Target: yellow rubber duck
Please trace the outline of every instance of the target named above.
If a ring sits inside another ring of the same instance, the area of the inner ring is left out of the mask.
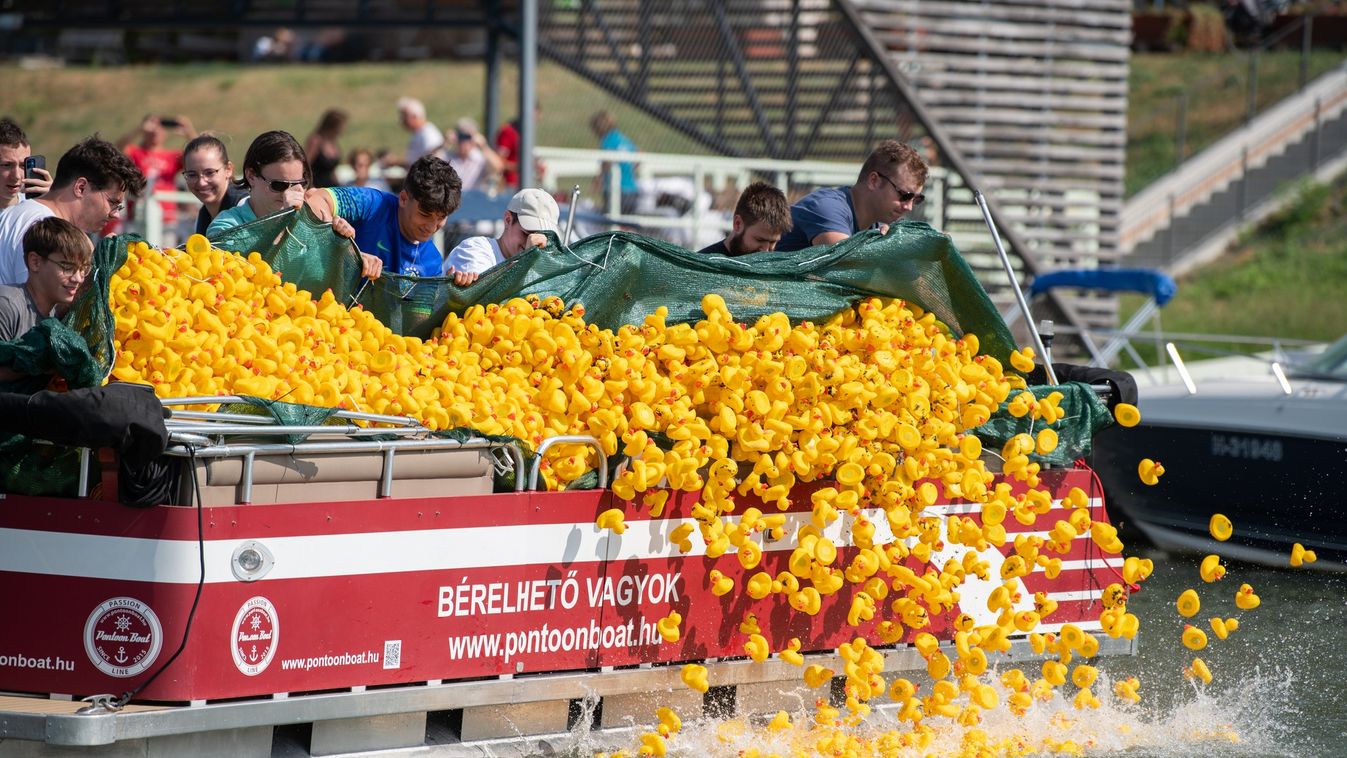
[[[611,508],[601,513],[596,519],[596,527],[600,529],[607,529],[619,535],[625,532],[626,528],[624,520],[624,513],[621,509],[615,508]]]
[[[1211,532],[1211,538],[1221,543],[1229,539],[1235,532],[1235,525],[1230,523],[1230,519],[1224,513],[1211,513],[1211,520],[1207,525],[1207,532]]]
[[[680,628],[682,617],[677,611],[672,611],[669,615],[659,619],[656,623],[657,631],[664,640],[669,643],[675,643],[680,639],[681,633]]]
[[[1205,684],[1210,684],[1213,677],[1206,663],[1199,657],[1193,659],[1192,664],[1184,670],[1185,676],[1192,678],[1199,679]]]
[[[789,715],[786,711],[782,710],[777,712],[768,724],[767,727],[769,731],[778,732],[791,728],[792,724]]]
[[[765,572],[760,571],[751,576],[747,582],[746,591],[749,596],[756,600],[761,600],[773,592],[773,580],[771,576]]]
[[[639,739],[640,743],[640,747],[638,750],[638,755],[659,757],[667,755],[667,746],[664,737],[657,733],[643,733]]]
[[[1235,596],[1235,600],[1237,607],[1243,610],[1252,610],[1258,608],[1261,603],[1261,599],[1256,595],[1252,586],[1246,583],[1241,585]]]
[[[1187,618],[1194,616],[1200,609],[1200,600],[1195,590],[1188,589],[1180,594],[1176,602],[1176,606],[1180,615]]]
[[[1138,691],[1140,684],[1139,680],[1134,676],[1114,683],[1114,694],[1119,699],[1134,704],[1140,702],[1141,697]]]
[[[766,660],[770,654],[770,648],[766,639],[761,634],[752,634],[749,639],[744,644],[744,648],[750,658],[756,662],[762,662]]]
[[[1220,556],[1212,554],[1205,557],[1200,566],[1200,575],[1204,582],[1212,583],[1218,581],[1224,577],[1226,572],[1225,568],[1220,562]]]
[[[1182,635],[1182,641],[1185,646],[1190,649],[1196,651],[1200,650],[1206,647],[1208,641],[1206,635],[1201,629],[1186,623]]]
[[[1126,403],[1117,403],[1113,409],[1113,415],[1116,422],[1120,425],[1129,428],[1134,427],[1141,421],[1141,415],[1138,408],[1134,405]]]
[[[1212,617],[1209,621],[1214,633],[1218,639],[1225,640],[1230,634],[1238,629],[1239,624],[1238,619],[1233,618],[1223,619],[1219,617]]]
[[[1141,481],[1148,486],[1155,486],[1164,472],[1164,468],[1160,463],[1149,458],[1143,458],[1138,465],[1138,474]]]
[[[802,643],[798,637],[789,640],[786,648],[778,652],[781,659],[792,665],[803,666],[804,662],[804,658],[799,651]]]
[[[1306,549],[1301,543],[1298,542],[1293,544],[1290,559],[1290,565],[1293,567],[1300,567],[1305,564],[1312,563],[1317,560],[1317,556],[1313,550]]]
[[[835,673],[833,670],[818,664],[811,664],[803,671],[803,679],[808,687],[813,688],[822,687],[825,683],[830,682]]]
[[[1137,584],[1143,581],[1149,577],[1153,571],[1154,565],[1152,559],[1141,559],[1134,556],[1131,556],[1125,559],[1122,573],[1124,580],[1129,584]]]
[[[734,580],[726,576],[717,570],[714,569],[709,572],[708,577],[712,594],[716,596],[723,596],[731,591],[734,586]]]
[[[691,689],[704,694],[708,691],[709,687],[707,670],[704,666],[697,664],[686,664],[682,667],[680,676],[683,683]]]
[[[681,719],[673,709],[664,706],[657,708],[656,715],[659,722],[657,729],[662,736],[667,737],[678,733],[681,729],[682,724]]]

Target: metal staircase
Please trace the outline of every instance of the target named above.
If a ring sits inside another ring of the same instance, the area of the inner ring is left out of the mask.
[[[925,104],[874,31],[870,11],[863,12],[849,0],[680,0],[658,3],[635,0],[574,0],[544,6],[540,19],[540,52],[687,134],[708,149],[724,155],[787,160],[827,160],[859,163],[878,141],[892,136],[919,147],[939,171],[925,192],[941,199],[928,205],[926,221],[952,235],[992,297],[1007,310],[1014,301],[973,197],[972,187],[984,189],[1020,276],[1081,256],[1059,251],[1044,257],[1039,251],[1050,236],[1080,248],[1079,236],[1089,237],[1090,260],[1110,234],[1087,209],[1097,206],[1098,195],[1054,191],[1052,203],[1045,203],[1042,182],[1014,186],[966,159],[965,146]],[[1049,304],[1050,318],[1077,326],[1087,325],[1075,302],[1058,295]],[[1090,317],[1093,324],[1114,319],[1111,304]],[[1034,232],[1026,220],[1036,219],[1038,237],[1026,236]]]

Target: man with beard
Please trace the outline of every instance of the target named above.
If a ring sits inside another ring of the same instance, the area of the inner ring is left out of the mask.
[[[704,254],[717,254],[732,257],[757,252],[773,251],[781,238],[792,226],[790,211],[784,193],[765,182],[754,182],[742,193],[735,208],[731,233],[726,238],[698,251]]]

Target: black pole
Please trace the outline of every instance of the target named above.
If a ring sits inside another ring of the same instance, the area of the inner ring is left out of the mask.
[[[488,27],[486,57],[486,85],[484,109],[484,134],[491,140],[501,124],[500,107],[500,85],[501,57],[500,30],[493,24]]]

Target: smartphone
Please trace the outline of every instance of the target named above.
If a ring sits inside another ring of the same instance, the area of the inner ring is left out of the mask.
[[[180,122],[176,118],[168,117],[161,117],[159,120],[161,125],[165,128],[176,128],[180,126]]]
[[[46,163],[44,155],[32,155],[24,159],[24,164],[25,178],[32,179],[42,178],[35,173],[34,169],[46,169]]]

